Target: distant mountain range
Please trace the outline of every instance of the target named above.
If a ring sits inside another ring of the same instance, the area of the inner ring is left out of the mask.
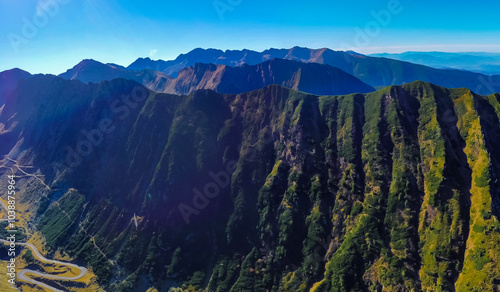
[[[134,71],[115,64],[104,64],[91,59],[85,59],[72,68],[61,74],[59,76],[65,79],[74,80],[79,80],[85,83],[93,82],[94,83],[99,83],[105,80],[112,80],[117,78],[121,78],[136,81],[140,83],[153,84],[164,82],[169,79],[173,79],[168,75],[157,71],[145,69],[145,70]]]
[[[208,63],[232,66],[239,66],[243,64],[255,65],[275,58],[293,60],[301,62],[326,64],[340,69],[358,78],[372,87],[381,87],[404,84],[419,80],[450,88],[466,87],[480,94],[489,94],[500,91],[500,75],[488,76],[483,74],[451,69],[438,69],[422,65],[386,58],[365,56],[354,52],[335,51],[328,49],[313,49],[298,47],[288,49],[271,49],[260,52],[248,50],[229,50],[225,51],[213,49],[196,49],[186,54],[181,54],[174,60],[168,61],[158,60],[154,61],[149,58],[139,58],[126,68],[133,70],[153,69],[174,76],[183,68],[191,66],[197,63]]]
[[[97,83],[104,80],[111,80],[117,78],[122,78],[136,81],[157,92],[177,94],[189,94],[200,89],[210,89],[222,93],[236,94],[258,89],[273,84],[278,84],[290,88],[314,94],[325,95],[347,94],[356,92],[363,93],[374,91],[374,88],[364,83],[355,77],[339,69],[326,65],[311,63],[305,63],[281,59],[274,59],[252,66],[244,64],[236,67],[220,65],[197,63],[193,66],[181,68],[175,79],[164,73],[147,69],[135,71],[97,62],[93,60],[85,60],[59,76],[66,79],[75,79],[85,82],[92,82]]]
[[[253,90],[272,84],[277,84],[290,88],[318,95],[360,93],[366,93],[386,86],[404,84],[419,80],[450,88],[466,87],[479,94],[491,94],[500,91],[500,75],[491,76],[467,71],[451,69],[439,69],[403,61],[395,60],[384,57],[373,57],[351,52],[334,51],[329,49],[312,49],[295,47],[291,49],[271,49],[261,52],[246,50],[237,50],[195,49],[188,53],[179,55],[175,60],[167,61],[160,60],[154,61],[148,58],[139,58],[127,67],[114,64],[105,64],[91,59],[83,60],[74,67],[59,75],[63,79],[79,80],[85,83],[91,82],[95,83],[120,78],[137,81],[153,91],[174,94],[188,94],[200,89],[210,89],[222,93],[236,94]],[[30,77],[28,71],[19,75],[20,69],[6,74],[14,78],[16,74],[23,78]],[[494,58],[485,56],[472,56],[473,61],[479,58]],[[0,89],[6,91],[10,88]]]
[[[436,52],[403,52],[405,53],[393,54],[386,53],[376,54],[371,54],[368,56],[377,57],[382,57],[424,65],[437,68],[443,68],[464,70],[491,75],[500,74],[500,53],[458,53]]]

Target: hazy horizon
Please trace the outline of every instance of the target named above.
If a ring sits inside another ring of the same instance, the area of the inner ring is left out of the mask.
[[[40,71],[42,72],[32,71],[18,66],[9,68],[3,68],[0,63],[0,72],[16,68],[26,71],[32,74],[49,74],[58,75],[63,73],[72,68],[80,62],[87,59],[91,59],[104,64],[114,64],[126,67],[133,63],[135,61],[140,58],[148,58],[154,61],[162,60],[167,61],[173,60],[181,54],[187,53],[195,49],[201,49],[198,47],[185,52],[181,52],[173,58],[167,59],[159,58],[146,55],[147,56],[138,56],[130,61],[125,63],[121,63],[111,62],[107,60],[97,59],[89,57],[88,58],[84,57],[74,63],[68,63],[66,67],[61,71]],[[369,56],[371,55],[386,54],[393,54],[416,53],[447,53],[470,54],[489,54],[500,55],[500,51],[498,52],[490,51],[492,52],[484,51],[435,51],[424,50],[420,51],[416,50],[400,51],[377,51],[366,53],[361,52],[347,49],[339,49],[325,48],[337,51],[354,51],[354,52]],[[260,52],[267,50],[254,50],[246,48],[236,49],[227,49],[211,47],[201,48],[202,49],[215,49],[224,51],[239,50],[250,50]],[[297,46],[294,46],[286,48],[273,48],[271,47],[267,49],[290,49]],[[326,49],[324,48],[308,48],[313,50]]]
[[[494,38],[500,31],[495,14],[500,3],[491,3],[487,6],[471,6],[466,3],[398,0],[378,1],[365,0],[354,3],[347,1],[330,2],[317,0],[306,3],[231,0],[168,2],[152,1],[143,4],[132,1],[114,1],[29,0],[21,2],[0,1],[0,32],[2,39],[0,50],[0,71],[17,67],[32,73],[46,73],[59,74],[70,68],[83,59],[95,59],[106,63],[129,64],[140,57],[169,60],[198,47],[211,47],[221,49],[246,49],[261,51],[270,48],[289,48],[295,46],[314,48],[326,47],[335,50],[353,50],[362,54],[381,53],[397,53],[415,51],[469,52],[473,51],[500,53],[500,41]],[[462,23],[456,19],[468,19]]]

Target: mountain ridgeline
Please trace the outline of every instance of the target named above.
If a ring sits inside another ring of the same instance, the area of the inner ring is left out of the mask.
[[[93,60],[83,60],[77,66],[58,76],[66,79],[79,80],[86,83],[91,82],[97,83],[101,81],[122,78],[137,81],[152,90],[157,92],[183,95],[192,93],[200,89],[210,89],[220,93],[228,93],[237,94],[254,90],[273,84],[277,84],[294,89],[320,95],[327,95],[355,93],[366,93],[376,90],[355,77],[335,67],[314,63],[304,63],[290,60],[274,59],[259,64],[250,66],[245,64],[235,67],[220,65],[197,63],[192,66],[183,68],[178,73],[175,79],[164,73],[147,69],[139,71],[133,71],[107,64],[103,64]]]
[[[44,177],[45,187],[33,177],[20,181],[20,200],[31,203],[49,252],[63,251],[90,266],[106,291],[137,291],[146,284],[159,290],[174,286],[191,291],[393,291],[498,291],[500,283],[500,102],[500,95],[481,96],[467,89],[449,89],[422,82],[393,86],[372,93],[331,96],[317,96],[275,85],[242,94],[223,94],[204,89],[182,96],[151,92],[136,82],[122,79],[86,84],[53,76],[35,76],[19,82],[19,86],[8,95],[0,116],[2,126],[0,155],[6,155],[24,165],[33,165]]]
[[[76,79],[86,83],[123,78],[136,81],[157,92],[177,94],[189,94],[199,89],[211,89],[221,93],[230,93],[237,94],[261,88],[271,84],[275,84],[319,95],[335,95],[349,93],[364,93],[372,91],[372,87],[378,88],[409,83],[420,80],[449,88],[467,87],[479,94],[491,94],[500,91],[500,75],[488,75],[460,70],[448,69],[439,69],[388,58],[367,56],[353,52],[334,51],[329,49],[314,49],[295,47],[291,49],[272,49],[259,52],[247,50],[235,51],[231,50],[199,49],[180,55],[174,60],[166,61],[160,60],[154,61],[148,58],[140,58],[126,68],[112,64],[103,64],[93,60],[84,60],[71,69],[59,76],[66,79]]]
[[[188,53],[179,55],[175,60],[166,61],[160,60],[153,61],[149,58],[140,58],[127,67],[127,69],[134,70],[150,69],[163,72],[175,77],[182,68],[193,66],[197,63],[207,63],[225,65],[236,67],[244,64],[255,65],[277,58],[307,63],[319,63],[338,68],[358,78],[367,84],[374,87],[384,87],[392,85],[399,85],[419,80],[450,88],[467,87],[479,94],[491,94],[500,91],[500,75],[488,75],[453,69],[437,69],[426,66],[388,58],[367,56],[350,51],[336,51],[328,49],[314,49],[299,47],[294,47],[290,49],[271,49],[260,52],[248,50],[235,50],[195,49]]]

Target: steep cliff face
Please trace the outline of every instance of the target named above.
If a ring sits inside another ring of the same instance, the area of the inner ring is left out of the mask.
[[[2,155],[34,165],[43,174],[50,189],[31,201],[39,216],[38,227],[46,238],[49,250],[61,249],[92,266],[102,285],[113,291],[134,291],[136,282],[144,281],[159,288],[171,285],[216,291],[470,291],[492,291],[500,285],[500,188],[499,183],[500,95],[480,96],[466,89],[448,89],[421,82],[389,87],[376,92],[341,96],[316,96],[274,85],[243,94],[219,94],[209,90],[200,90],[188,96],[152,93],[133,81],[119,80],[87,85],[54,77],[38,76],[22,82],[0,114],[0,121],[12,131],[0,134]],[[27,189],[22,198],[35,198],[39,195]]]

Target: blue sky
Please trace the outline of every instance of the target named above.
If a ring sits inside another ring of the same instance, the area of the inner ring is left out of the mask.
[[[60,74],[83,59],[91,58],[103,62],[117,63],[126,66],[137,58],[150,56],[154,59],[172,59],[197,47],[227,49],[251,49],[260,51],[271,47],[280,48],[289,48],[296,45],[314,48],[353,49],[362,53],[417,51],[475,51],[500,52],[500,25],[498,21],[499,1],[473,1],[387,0],[360,0],[356,1],[332,0],[295,1],[259,0],[188,0],[180,1],[80,0],[0,0],[0,71],[16,67],[35,73]]]

